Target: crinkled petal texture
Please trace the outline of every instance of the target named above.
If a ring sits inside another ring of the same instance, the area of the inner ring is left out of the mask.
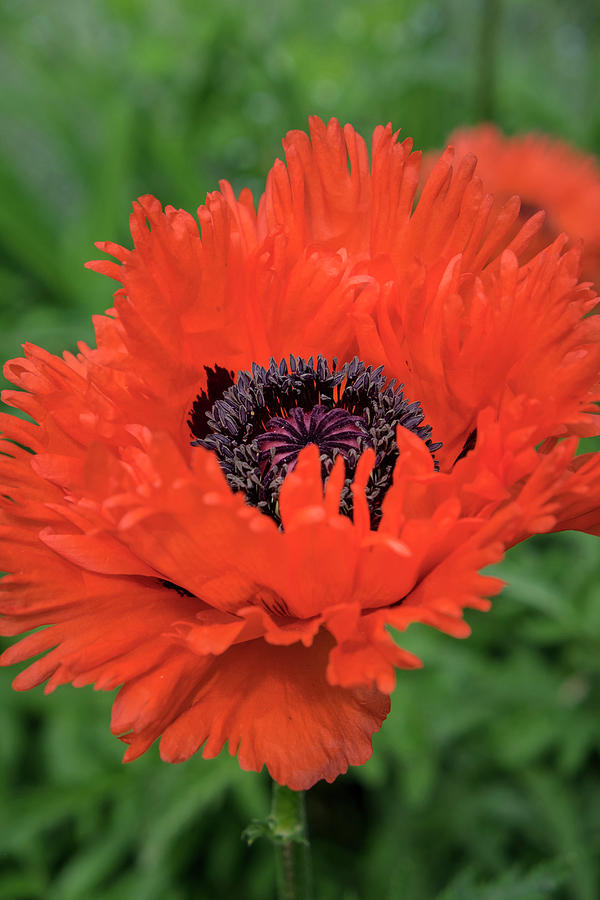
[[[276,161],[257,211],[247,190],[237,199],[226,182],[193,217],[146,196],[133,206],[133,249],[101,244],[117,261],[90,264],[120,282],[111,311],[95,320],[97,346],[58,358],[33,345],[4,369],[17,388],[3,397],[34,421],[3,415],[0,569],[8,572],[0,586],[4,633],[17,634],[38,629],[5,652],[5,664],[47,652],[17,676],[15,687],[95,684],[98,689],[119,688],[111,727],[128,745],[126,759],[135,758],[160,737],[163,759],[178,762],[199,751],[214,757],[226,743],[246,770],[266,766],[276,780],[300,790],[368,759],[373,735],[387,714],[396,669],[421,665],[390,634],[417,621],[465,637],[464,608],[486,609],[501,583],[479,571],[500,558],[505,548],[535,533],[569,527],[600,533],[600,466],[595,455],[575,456],[578,438],[596,433],[600,337],[592,290],[578,283],[579,252],[560,238],[524,263],[522,255],[541,226],[537,215],[517,229],[518,199],[497,209],[476,175],[472,156],[454,162],[449,150],[438,160],[415,207],[420,157],[388,127],[375,129],[371,152],[351,127],[311,119],[310,135],[292,131],[284,141],[286,162]],[[353,519],[339,513],[345,474],[341,456],[323,485],[318,449],[306,446],[278,496],[282,527],[231,491],[214,453],[192,444],[186,418],[196,395],[206,388],[205,366],[218,364],[234,372],[290,353],[348,360],[355,354],[405,385],[408,398],[421,402],[435,441],[442,441],[437,470],[425,443],[405,428],[397,428],[398,459],[375,531],[365,493],[375,463],[373,450],[362,453],[353,481]]]
[[[525,211],[546,210],[546,220],[540,236],[543,240],[565,231],[572,239],[583,239],[582,272],[584,278],[600,283],[600,167],[596,158],[580,151],[560,140],[541,134],[532,133],[507,137],[495,125],[485,124],[470,128],[459,129],[450,135],[449,140],[459,154],[474,153],[478,160],[478,172],[499,204],[515,194],[520,195]],[[429,155],[424,168],[424,175],[435,163],[434,155]]]

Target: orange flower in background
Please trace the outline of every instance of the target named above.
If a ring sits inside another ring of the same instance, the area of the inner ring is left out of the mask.
[[[312,118],[309,133],[291,131],[284,140],[286,163],[276,161],[257,209],[246,189],[237,200],[226,181],[198,211],[198,219],[146,196],[133,205],[131,251],[107,242],[98,246],[117,259],[89,265],[120,282],[113,309],[95,319],[97,346],[58,358],[31,344],[5,371],[19,390],[4,392],[5,402],[28,413],[33,422],[4,415],[0,568],[10,573],[0,583],[4,634],[36,630],[4,653],[8,664],[48,651],[17,676],[14,687],[94,684],[99,690],[119,688],[111,728],[127,745],[126,761],[141,755],[159,736],[161,757],[170,762],[218,754],[226,741],[244,769],[267,767],[275,780],[300,790],[367,760],[372,738],[388,712],[396,669],[420,665],[388,632],[420,621],[459,637],[468,635],[463,608],[485,609],[502,584],[479,571],[529,534],[569,527],[599,533],[600,464],[594,454],[574,457],[579,437],[597,433],[600,318],[587,316],[597,301],[589,286],[578,284],[579,250],[559,237],[527,263],[519,262],[542,222],[536,214],[514,233],[520,205],[513,199],[497,211],[467,156],[454,165],[450,149],[438,160],[413,211],[421,158],[387,126],[374,130],[371,166],[366,145],[353,128]]]
[[[494,196],[499,206],[516,193],[521,199],[521,222],[540,209],[546,210],[545,224],[529,249],[541,249],[563,231],[575,240],[583,238],[582,278],[600,283],[600,167],[595,157],[581,152],[563,141],[536,133],[507,137],[495,125],[485,124],[474,127],[458,129],[451,134],[448,140],[458,155],[473,153],[478,159],[477,171],[487,188]],[[436,154],[429,154],[424,169],[425,173],[435,164]]]

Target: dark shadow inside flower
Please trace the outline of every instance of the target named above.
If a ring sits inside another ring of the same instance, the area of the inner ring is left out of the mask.
[[[223,396],[226,390],[234,384],[234,374],[216,363],[214,367],[204,366],[208,386],[200,392],[194,402],[188,422],[190,429],[196,438],[204,438],[210,430],[206,417],[212,408],[215,402]]]
[[[166,588],[171,590],[175,590],[181,597],[194,597],[195,595],[186,589],[174,583],[164,579],[159,579],[161,585]]]
[[[468,436],[460,453],[457,457],[454,464],[455,464],[462,459],[470,452],[475,448],[477,440],[477,427]]]

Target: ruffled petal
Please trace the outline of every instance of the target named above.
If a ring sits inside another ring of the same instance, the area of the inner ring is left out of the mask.
[[[541,249],[561,232],[565,232],[575,239],[581,238],[585,241],[582,265],[583,278],[598,282],[600,275],[600,226],[598,222],[598,210],[600,206],[600,168],[595,158],[578,150],[562,141],[538,134],[529,134],[507,137],[490,123],[470,128],[457,130],[450,135],[449,140],[459,154],[474,153],[478,160],[477,170],[499,205],[509,196],[517,194],[523,199],[525,217],[531,210],[544,209],[548,215],[536,250]],[[429,171],[434,162],[433,154],[425,159],[424,171]]]
[[[371,735],[378,729],[389,710],[389,698],[375,689],[348,690],[330,685],[324,674],[330,643],[323,635],[309,648],[299,646],[275,647],[252,641],[238,645],[207,667],[192,704],[166,728],[161,741],[161,757],[170,762],[182,762],[205,745],[202,754],[206,759],[216,756],[228,740],[230,753],[237,754],[242,769],[258,771],[265,765],[274,780],[295,790],[309,789],[320,778],[331,782],[349,766],[363,764],[372,754]],[[130,744],[130,750],[136,753],[136,740]]]

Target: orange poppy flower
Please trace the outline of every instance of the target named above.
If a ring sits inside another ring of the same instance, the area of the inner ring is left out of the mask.
[[[300,790],[363,762],[371,755],[371,738],[387,714],[396,669],[421,665],[388,632],[420,621],[462,638],[470,632],[462,617],[464,607],[485,610],[502,583],[479,571],[532,533],[568,527],[599,533],[600,466],[594,455],[574,456],[579,436],[595,434],[600,362],[600,318],[587,315],[597,301],[589,286],[578,284],[579,251],[560,237],[525,265],[518,260],[541,225],[539,214],[527,221],[509,243],[520,209],[515,198],[496,212],[468,156],[454,165],[450,149],[439,159],[413,212],[421,158],[387,126],[374,130],[371,166],[366,145],[351,127],[310,119],[310,136],[295,130],[284,139],[286,163],[276,160],[256,212],[247,189],[237,199],[226,181],[198,211],[201,233],[193,216],[143,196],[131,215],[132,251],[107,242],[97,245],[117,259],[89,265],[120,282],[112,309],[95,319],[97,346],[58,358],[33,345],[6,366],[7,377],[20,389],[3,395],[34,421],[3,415],[1,551],[3,632],[13,634],[38,629],[4,653],[8,664],[48,651],[17,676],[15,688],[94,683],[99,690],[119,688],[111,728],[127,745],[126,761],[143,754],[158,737],[163,760],[181,762],[199,750],[213,758],[227,742],[244,769],[267,767],[275,780]]]
[[[563,141],[536,133],[507,137],[495,125],[485,124],[474,127],[458,129],[450,135],[449,141],[459,156],[472,152],[478,159],[477,171],[499,206],[515,193],[522,199],[521,221],[540,209],[546,212],[545,222],[530,250],[539,250],[563,231],[575,240],[583,238],[582,278],[600,283],[600,167],[595,157],[583,153]],[[429,154],[424,166],[424,173],[435,164],[436,154]]]

